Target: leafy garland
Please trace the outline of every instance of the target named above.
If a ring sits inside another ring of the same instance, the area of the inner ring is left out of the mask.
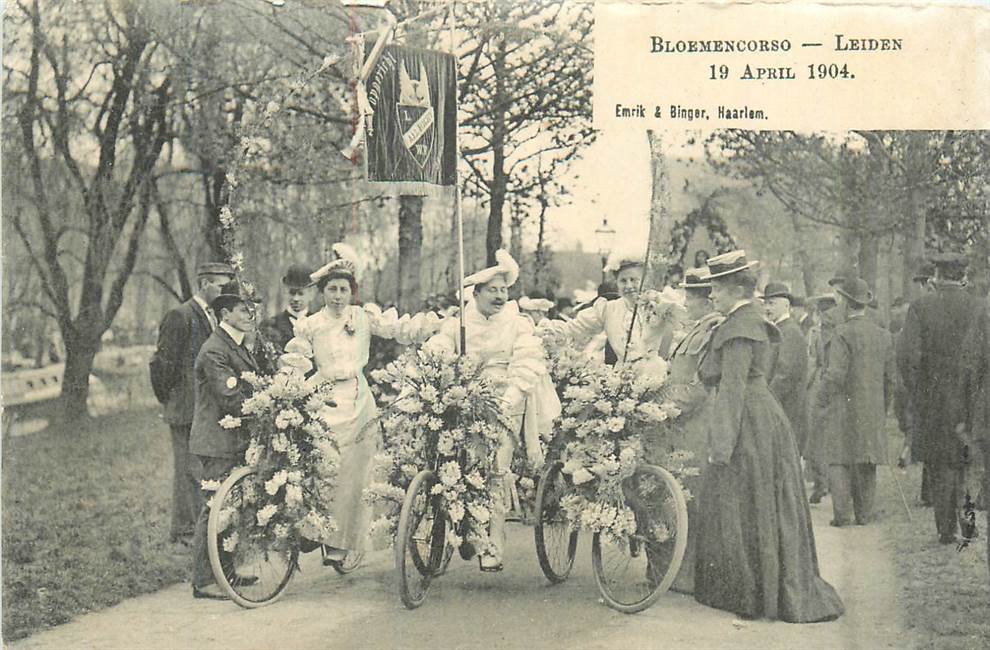
[[[385,513],[372,524],[372,538],[394,540],[400,508],[407,489],[413,478],[423,469],[435,469],[439,480],[432,493],[442,495],[446,513],[457,528],[447,531],[447,542],[456,549],[466,540],[483,553],[490,545],[487,526],[494,508],[504,508],[504,500],[496,497],[501,479],[493,473],[496,453],[505,428],[500,419],[500,403],[495,388],[476,361],[449,352],[427,349],[408,351],[383,369],[372,372],[372,380],[387,388],[381,399],[389,404],[382,420],[385,451],[375,457],[375,477],[364,494],[372,504],[384,507]]]
[[[673,261],[668,272],[682,276],[685,269],[685,258],[691,238],[698,227],[703,226],[707,231],[715,248],[715,254],[722,254],[733,250],[737,248],[736,244],[721,216],[711,206],[709,200],[701,207],[693,210],[682,220],[674,224],[671,233],[671,240],[666,258]]]
[[[320,64],[314,71],[299,74],[286,91],[275,99],[270,100],[260,112],[246,115],[242,123],[240,137],[230,166],[226,173],[225,192],[228,200],[219,211],[220,240],[228,262],[232,267],[245,293],[257,298],[257,290],[253,283],[242,279],[245,272],[245,259],[237,229],[237,215],[234,207],[239,199],[240,173],[255,167],[264,166],[267,156],[272,152],[272,142],[267,136],[276,118],[291,98],[302,93],[313,79],[337,64],[342,58],[338,53],[325,56]]]
[[[242,417],[226,416],[219,422],[223,428],[236,429],[246,425],[251,440],[244,454],[245,464],[255,472],[244,480],[241,501],[221,511],[221,530],[225,531],[223,546],[228,552],[258,550],[284,550],[298,545],[300,538],[325,543],[338,527],[330,511],[339,463],[339,451],[328,426],[332,413],[327,404],[331,385],[307,381],[303,373],[291,368],[286,368],[271,376],[244,373],[241,378],[254,387],[253,393],[242,405]],[[203,486],[215,490],[219,483]]]

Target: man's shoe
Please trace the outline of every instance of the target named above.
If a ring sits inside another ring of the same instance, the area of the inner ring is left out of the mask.
[[[835,527],[846,527],[850,525],[850,522],[840,522],[836,520],[832,519],[829,523],[830,526]]]
[[[503,565],[495,556],[484,554],[479,556],[479,567],[482,572],[498,572],[503,570]]]
[[[218,585],[214,583],[200,587],[193,586],[192,591],[193,597],[197,599],[227,600],[228,596],[224,593],[223,593]]]
[[[338,566],[343,564],[347,557],[347,551],[343,549],[328,547],[324,546],[323,565],[326,566]]]
[[[245,576],[235,574],[234,576],[228,578],[231,584],[239,586],[250,586],[255,584],[258,582],[259,578],[256,576],[247,575]]]

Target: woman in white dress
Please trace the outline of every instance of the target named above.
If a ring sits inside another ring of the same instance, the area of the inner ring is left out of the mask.
[[[338,258],[313,273],[311,277],[325,300],[325,308],[296,322],[294,336],[286,346],[286,352],[312,358],[315,364],[317,381],[333,383],[334,416],[328,424],[339,448],[340,460],[332,509],[338,528],[325,551],[325,563],[344,563],[348,553],[363,553],[370,524],[370,509],[363,499],[363,491],[369,482],[373,457],[381,445],[377,406],[363,371],[368,361],[371,335],[393,339],[403,344],[423,341],[439,328],[439,318],[432,313],[400,318],[393,308],[384,313],[375,305],[357,306],[356,254],[346,245],[335,244],[333,248]]]

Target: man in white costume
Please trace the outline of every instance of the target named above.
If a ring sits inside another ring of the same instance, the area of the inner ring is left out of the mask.
[[[508,290],[519,278],[519,266],[507,251],[499,249],[496,253],[497,264],[465,278],[463,288],[473,287],[464,312],[466,353],[481,362],[485,373],[494,380],[497,388],[502,391],[503,411],[512,424],[512,432],[506,434],[499,448],[494,469],[496,475],[507,476],[516,442],[515,434],[520,431],[529,461],[538,466],[544,461],[539,438],[550,439],[553,420],[560,414],[561,406],[547,369],[542,341],[536,336],[532,321],[520,313],[516,303],[508,299]],[[489,548],[481,549],[480,564],[483,571],[501,571],[505,534],[506,503],[504,499],[496,499],[495,511],[491,515]],[[426,343],[426,347],[456,352],[460,348],[459,319],[451,318],[444,321],[439,332]]]

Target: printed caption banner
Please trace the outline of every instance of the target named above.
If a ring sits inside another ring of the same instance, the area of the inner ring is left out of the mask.
[[[990,129],[990,6],[957,6],[802,3],[798,2],[738,4],[678,3],[650,4],[602,1],[596,3],[594,113],[596,127],[607,130],[640,129],[706,130],[722,128],[817,130],[880,129]]]

